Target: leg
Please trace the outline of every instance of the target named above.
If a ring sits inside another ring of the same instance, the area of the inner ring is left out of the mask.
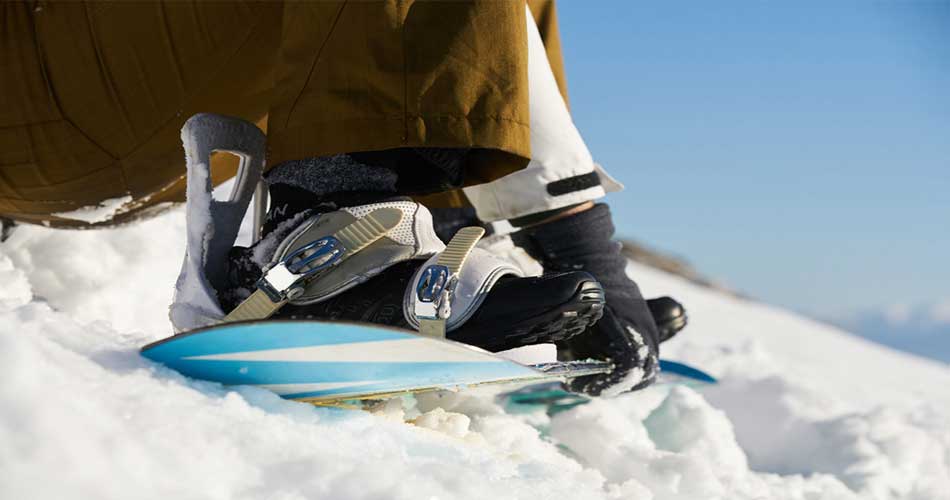
[[[0,215],[21,221],[73,227],[87,223],[59,215],[112,198],[132,197],[112,222],[123,222],[158,203],[183,200],[184,181],[179,131],[187,118],[198,112],[215,112],[257,121],[265,117],[270,100],[269,88],[280,29],[281,3],[195,2],[156,2],[152,3],[6,2],[0,5],[0,17],[6,21],[0,37],[0,55],[5,67],[0,73],[0,178]]]
[[[616,191],[623,188],[597,166],[572,120],[549,63],[549,58],[537,27],[529,14],[527,23],[528,71],[530,122],[531,160],[526,168],[489,183],[464,188],[465,194],[475,208],[479,218],[487,222],[508,219],[517,222],[535,222],[539,214],[591,201],[602,197],[609,191]],[[531,217],[525,221],[517,220],[527,216]]]
[[[380,206],[399,207],[406,224],[311,284],[277,315],[357,320],[404,326],[413,319],[405,314],[405,290],[424,261],[438,250],[426,209],[398,196],[455,187],[507,173],[503,159],[528,156],[526,50],[510,50],[524,44],[525,9],[519,4],[504,2],[469,2],[401,4],[329,3],[288,5],[285,15],[281,73],[269,124],[273,168],[266,175],[273,201],[262,241],[250,249],[235,248],[231,255],[231,284],[220,293],[225,311],[244,301],[265,267],[285,258],[299,243],[323,238]],[[578,334],[601,315],[601,288],[587,272],[562,272],[539,278],[522,278],[494,264],[486,264],[485,281],[470,296],[478,299],[468,315],[460,314],[448,336],[494,350]],[[483,47],[483,34],[490,29],[495,40]]]
[[[480,183],[523,167],[529,154],[525,51],[509,49],[524,46],[524,10],[515,2],[415,2],[388,0],[375,2],[180,2],[83,4],[66,2],[3,3],[0,12],[6,23],[0,38],[0,56],[13,65],[0,75],[0,196],[0,215],[19,220],[66,226],[85,225],[56,215],[111,198],[132,197],[114,222],[121,222],[157,203],[182,200],[184,186],[178,133],[187,117],[199,112],[211,112],[244,118],[270,130],[271,164],[335,154],[406,147],[467,148],[464,184]],[[492,32],[491,43],[486,43],[485,32]]]
[[[304,2],[285,5],[280,67],[269,121],[270,165],[358,152],[387,151],[404,148],[466,148],[463,184],[480,183],[523,167],[529,155],[526,56],[525,50],[511,50],[525,45],[524,8],[516,2],[474,1],[446,2],[410,2],[389,0],[377,2]],[[438,186],[421,192],[436,192],[449,186]]]

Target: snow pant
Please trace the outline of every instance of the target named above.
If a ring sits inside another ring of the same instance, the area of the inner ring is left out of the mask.
[[[130,198],[113,222],[122,222],[164,202],[181,200],[184,188],[184,166],[178,135],[182,123],[195,112],[214,112],[252,120],[268,132],[270,166],[291,159],[403,147],[473,148],[466,160],[464,185],[472,186],[501,179],[524,168],[533,157],[536,106],[529,96],[529,36],[541,37],[534,53],[546,55],[546,75],[561,98],[556,103],[569,121],[555,10],[552,1],[529,1],[534,24],[517,1],[426,2],[392,0],[376,2],[269,2],[63,3],[40,1],[0,4],[0,217],[65,226],[86,224],[54,215],[115,198]],[[592,183],[593,162],[553,177],[532,175],[540,193],[558,180],[588,176],[556,186],[553,192]],[[514,210],[496,207],[502,189],[468,191],[478,211],[490,219],[518,216]],[[215,168],[217,182],[228,177],[233,170],[223,154]],[[442,195],[443,202],[461,204],[460,195]]]
[[[493,181],[464,188],[465,197],[474,206],[479,219],[488,222],[521,218],[601,198],[608,192],[621,190],[623,186],[613,179],[596,163],[571,118],[563,89],[563,77],[559,80],[557,76],[561,66],[551,63],[550,55],[546,56],[544,38],[535,25],[529,20],[527,24],[530,145],[531,151],[530,162],[525,168]]]

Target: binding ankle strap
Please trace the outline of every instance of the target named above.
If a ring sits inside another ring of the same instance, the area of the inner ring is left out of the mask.
[[[332,235],[321,238],[299,248],[268,269],[257,283],[257,289],[221,321],[226,322],[266,319],[272,315],[289,301],[303,293],[305,285],[327,270],[337,265],[384,236],[401,222],[403,216],[402,211],[394,208],[380,208],[340,229]]]

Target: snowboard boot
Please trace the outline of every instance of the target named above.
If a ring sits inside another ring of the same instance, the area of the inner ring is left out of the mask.
[[[662,296],[645,300],[658,329],[660,343],[670,340],[687,325],[688,319],[684,306],[673,298],[666,296]],[[439,208],[431,210],[435,230],[441,239],[447,240],[460,228],[468,226],[480,226],[486,229],[486,236],[492,233],[492,225],[482,223],[473,208]]]
[[[512,240],[540,262],[546,271],[584,270],[592,274],[605,288],[606,302],[602,319],[582,334],[559,343],[559,356],[563,359],[609,358],[615,369],[609,374],[578,378],[568,383],[571,390],[592,395],[612,395],[645,387],[654,381],[658,370],[660,334],[650,308],[642,296],[638,287],[626,274],[627,261],[620,253],[620,243],[612,240],[614,230],[609,209],[606,205],[598,204],[587,210],[555,220],[524,228],[512,234]],[[653,313],[660,314],[668,332],[674,331],[679,317],[668,301],[657,302]]]
[[[570,271],[542,279],[523,278],[519,269],[481,249],[471,249],[482,230],[460,232],[464,237],[446,247],[434,232],[427,208],[395,194],[433,192],[460,182],[466,149],[413,148],[335,155],[289,162],[274,167],[266,176],[271,202],[259,241],[246,248],[233,245],[253,197],[259,210],[265,197],[258,189],[263,170],[266,138],[254,125],[239,119],[203,113],[189,119],[181,131],[187,166],[187,247],[168,316],[178,333],[230,321],[301,317],[365,321],[388,325],[418,327],[421,333],[446,335],[496,351],[534,343],[560,341],[587,329],[603,312],[603,292],[598,282],[587,273]],[[226,201],[213,198],[209,159],[214,151],[229,151],[241,158],[233,190]]]
[[[330,210],[327,204],[293,214],[288,207],[269,217],[270,230],[261,241],[248,248],[234,246],[229,257],[228,285],[218,292],[224,310],[230,310],[229,319],[250,319],[234,312],[250,307],[245,305],[277,269],[294,267],[297,261],[314,258],[321,250],[311,254],[314,242],[326,241],[362,220],[389,209],[398,213],[398,222],[373,241],[338,264],[318,271],[316,277],[293,286],[285,302],[271,314],[273,318],[368,322],[398,327],[424,329],[427,319],[420,316],[420,287],[425,281],[424,273],[451,252],[434,233],[429,211],[423,206],[401,197]],[[517,267],[478,248],[472,248],[455,276],[445,276],[447,282],[452,281],[451,311],[442,317],[446,337],[495,352],[533,344],[562,342],[586,330],[602,315],[604,300],[603,289],[594,277],[583,271],[560,272],[538,278],[524,278]],[[279,191],[274,207],[303,206],[307,204],[286,200],[286,194]],[[301,192],[292,192],[295,197],[306,196]]]
[[[659,338],[659,342],[662,343],[671,339],[679,332],[685,328],[688,322],[688,318],[685,309],[682,304],[672,298],[667,296],[646,300],[647,304],[658,330]]]

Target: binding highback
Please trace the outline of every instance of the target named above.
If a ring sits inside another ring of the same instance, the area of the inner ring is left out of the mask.
[[[177,331],[189,330],[216,322],[223,316],[215,289],[223,288],[226,277],[227,254],[235,243],[241,225],[256,190],[262,192],[260,185],[265,162],[266,138],[263,132],[254,125],[242,119],[207,113],[193,115],[184,125],[181,134],[187,164],[186,214],[187,244],[183,267],[176,287],[175,298],[170,310],[170,318]],[[213,200],[210,159],[213,152],[227,152],[240,158],[234,186],[227,200]],[[263,195],[259,193],[255,211],[255,224],[261,224],[259,212],[267,205]],[[255,239],[261,230],[258,225],[255,229]]]

